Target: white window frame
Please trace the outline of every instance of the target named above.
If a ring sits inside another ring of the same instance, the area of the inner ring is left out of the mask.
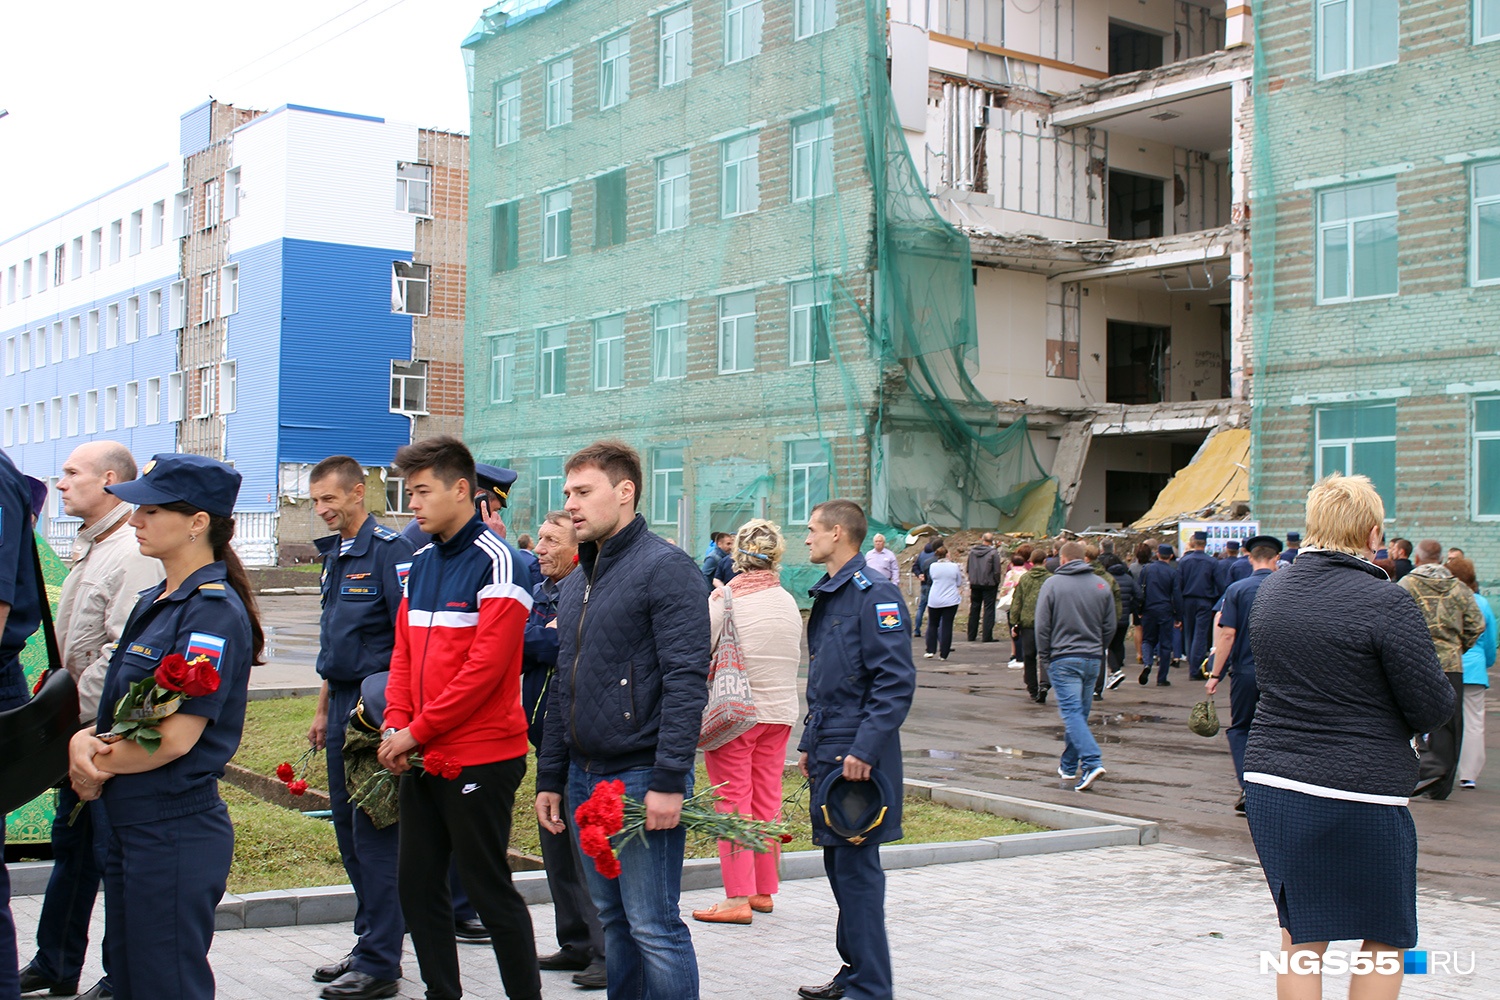
[[[15,412],[14,408],[8,407],[4,409],[4,423],[3,438],[0,438],[0,442],[5,447],[9,448],[15,444]]]
[[[229,414],[237,411],[237,361],[232,359],[221,362],[218,367],[218,405],[220,414]]]
[[[1482,402],[1493,402],[1500,406],[1500,396],[1486,395],[1474,397],[1471,401],[1470,412],[1470,422],[1472,442],[1471,503],[1471,515],[1474,521],[1491,522],[1500,521],[1500,511],[1490,514],[1483,513],[1479,510],[1481,470],[1481,443],[1488,441],[1500,441],[1500,426],[1492,430],[1479,430],[1477,426],[1477,405]]]
[[[165,199],[154,203],[152,209],[151,247],[155,248],[162,245],[166,237],[166,216]]]
[[[62,438],[63,422],[63,396],[53,396],[49,410],[50,416],[50,439],[55,440]]]
[[[497,148],[519,140],[521,128],[521,76],[515,76],[498,82],[495,86],[495,144]]]
[[[423,218],[432,218],[432,168],[429,164],[413,162],[398,162],[396,167],[397,183],[397,210],[412,215]]]
[[[657,170],[657,192],[656,231],[660,233],[682,229],[688,225],[691,201],[690,182],[690,155],[686,150],[659,158],[656,162]]]
[[[566,372],[568,329],[566,324],[539,328],[537,332],[538,356],[537,381],[537,395],[542,398],[553,398],[566,396]]]
[[[98,308],[88,311],[86,327],[86,353],[91,354],[97,353],[100,349],[101,339],[100,333],[101,317]]]
[[[1478,175],[1480,171],[1495,171],[1500,182],[1500,160],[1473,164],[1470,169],[1470,281],[1473,286],[1480,287],[1500,284],[1500,261],[1495,261],[1495,277],[1480,278],[1480,255],[1481,209],[1490,208],[1500,214],[1500,183],[1497,183],[1494,194],[1482,196],[1478,194]]]
[[[829,279],[810,279],[793,283],[789,286],[788,295],[790,313],[789,332],[789,360],[792,366],[827,362],[832,356],[833,325],[834,319],[832,305],[831,283]],[[829,357],[815,357],[816,329],[813,318],[817,310],[822,310]]]
[[[755,291],[720,295],[718,302],[719,311],[718,328],[718,370],[720,374],[733,374],[753,371],[756,317]],[[749,299],[749,311],[730,311],[731,300]],[[748,342],[749,364],[741,364],[740,353]]]
[[[176,330],[185,328],[187,324],[187,283],[185,279],[180,279],[171,283],[169,287],[169,329]]]
[[[112,349],[118,346],[120,341],[120,327],[121,311],[118,303],[110,303],[106,308],[104,327],[104,349]]]
[[[159,335],[161,331],[162,292],[159,288],[148,291],[147,298],[147,310],[146,333],[147,337]]]
[[[38,294],[46,291],[49,286],[49,280],[51,272],[50,255],[48,251],[42,251],[37,258],[38,264],[36,278],[36,290]]]
[[[396,476],[393,469],[386,478],[386,490],[387,514],[410,514],[409,499],[404,488],[404,477]]]
[[[650,511],[651,523],[661,525],[678,523],[678,505],[676,500],[684,494],[684,448],[663,448],[651,449],[651,472]],[[662,461],[675,456],[675,463]]]
[[[31,425],[30,404],[22,404],[17,408],[16,427],[16,436],[15,440],[18,445],[28,444]]]
[[[24,330],[18,335],[17,348],[18,371],[23,372],[29,371],[31,367],[32,352],[31,343],[32,331]]]
[[[200,315],[199,324],[205,324],[211,322],[216,316],[218,301],[217,278],[216,272],[210,271],[200,275]]]
[[[173,238],[184,238],[192,232],[193,202],[191,189],[178,192],[174,197],[174,214],[175,226],[173,234]]]
[[[230,264],[222,267],[222,275],[220,307],[220,315],[227,316],[237,313],[239,309],[239,264]]]
[[[629,101],[630,63],[630,37],[628,31],[623,31],[602,40],[599,44],[600,61],[599,84],[600,110],[606,110]]]
[[[543,224],[542,261],[549,262],[566,258],[571,255],[571,219],[572,201],[570,188],[561,188],[546,192],[542,196],[542,220]]]
[[[1343,470],[1347,474],[1361,474],[1354,461],[1353,450],[1357,443],[1394,443],[1398,440],[1395,434],[1360,437],[1334,438],[1324,438],[1321,434],[1321,414],[1328,412],[1350,409],[1346,406],[1314,407],[1312,441],[1315,463],[1314,482],[1320,481],[1334,469],[1325,471],[1323,453],[1325,449],[1343,447],[1345,456]],[[1396,404],[1383,404],[1375,403],[1352,407],[1356,409],[1366,408],[1370,409],[1385,408],[1396,410]],[[1385,515],[1386,520],[1394,520],[1394,495],[1386,506]],[[1400,465],[1398,456],[1398,483]]]
[[[431,265],[412,261],[392,261],[392,313],[417,316],[426,316],[430,313]],[[420,287],[422,299],[420,310],[412,309],[412,299],[413,291]]]
[[[152,377],[147,379],[146,387],[145,414],[145,425],[158,425],[161,421],[161,377]]]
[[[124,319],[124,343],[136,343],[139,339],[139,324],[140,302],[139,296],[131,296],[126,299],[126,305]]]
[[[109,240],[109,264],[119,263],[123,258],[123,228],[124,224],[122,219],[117,219],[110,223]]]
[[[99,271],[103,265],[103,231],[102,227],[93,230],[90,235],[90,272]]]
[[[82,349],[83,327],[83,317],[78,315],[68,317],[67,352],[67,357],[71,359],[79,357]]]
[[[205,214],[203,229],[211,229],[219,224],[220,199],[219,178],[213,178],[203,183]]]
[[[1394,290],[1373,295],[1357,296],[1353,292],[1356,286],[1355,253],[1355,227],[1388,219],[1397,221],[1399,204],[1390,210],[1359,216],[1347,216],[1333,221],[1323,218],[1323,197],[1341,191],[1346,193],[1357,189],[1388,185],[1394,190],[1396,183],[1394,179],[1322,188],[1315,191],[1316,249],[1315,287],[1318,304],[1335,304],[1399,296],[1399,229],[1396,236],[1398,248],[1396,286]],[[1346,294],[1342,296],[1324,296],[1325,258],[1325,234],[1339,229],[1344,231],[1347,261]]]
[[[128,429],[138,426],[139,420],[139,381],[130,381],[125,384],[123,399],[124,408],[123,417],[123,426]]]
[[[721,144],[721,217],[730,218],[757,212],[759,205],[759,133],[751,132],[723,140]]]
[[[47,431],[47,402],[39,399],[33,406],[33,440],[40,444],[48,440]]]
[[[830,30],[836,26],[837,20],[836,0],[793,0],[795,25],[794,32],[794,40],[801,40]]]
[[[653,381],[672,381],[686,378],[687,363],[687,332],[689,307],[686,301],[658,304],[653,310],[652,365]]]
[[[224,194],[223,217],[226,221],[237,217],[240,213],[240,204],[242,196],[241,183],[241,167],[235,167],[227,170],[224,176]]]
[[[428,415],[427,396],[429,373],[427,361],[418,359],[393,359],[390,363],[390,412],[413,416]],[[419,401],[412,400],[411,386],[420,386],[421,397]],[[419,405],[411,405],[414,401]]]
[[[594,366],[594,391],[606,391],[622,389],[624,384],[625,319],[623,313],[596,319],[593,324],[594,344],[593,360]]]
[[[184,419],[185,397],[185,381],[183,372],[177,371],[171,373],[168,377],[167,402],[167,416],[168,422],[179,423]]]
[[[217,371],[215,366],[206,365],[197,367],[198,385],[199,389],[195,419],[206,419],[214,415],[216,406]]]
[[[535,517],[538,521],[551,510],[561,508],[564,500],[563,489],[565,478],[563,456],[539,456],[535,461],[536,503]],[[543,462],[548,464],[544,469]]]
[[[490,403],[507,403],[514,401],[516,348],[517,337],[514,333],[494,335],[490,337]]]
[[[1370,9],[1377,0],[1317,0],[1315,8],[1315,42],[1313,55],[1317,79],[1330,79],[1396,64],[1399,60],[1400,43],[1399,0],[1391,0],[1397,17],[1389,19],[1396,34],[1393,59],[1355,67],[1355,40],[1358,27],[1357,20],[1361,15],[1383,25],[1388,20],[1383,13],[1378,14]],[[1328,17],[1335,16],[1330,8],[1342,7],[1342,30],[1344,41],[1343,68],[1331,70],[1325,68],[1326,63],[1323,45],[1328,35]]]
[[[137,210],[130,215],[130,225],[127,250],[130,256],[139,255],[142,251],[144,243],[144,210]]]
[[[103,411],[103,418],[102,422],[104,431],[108,432],[116,429],[118,424],[119,392],[117,386],[109,386],[104,390],[102,407]]]
[[[41,368],[47,364],[48,356],[47,351],[48,327],[44,325],[34,331],[32,339],[32,367]]]
[[[809,522],[811,511],[819,504],[827,500],[832,494],[832,473],[828,444],[818,439],[787,442],[788,482],[787,498],[788,506],[788,523],[804,525]],[[820,449],[822,461],[797,460],[798,446],[815,443]],[[825,495],[821,499],[812,497],[812,472],[818,469],[823,470]],[[799,478],[801,483],[801,506],[799,510],[797,496]]]
[[[4,347],[4,371],[7,376],[12,375],[16,372],[17,338],[13,336],[6,339]]]
[[[84,434],[95,434],[98,430],[98,410],[99,406],[98,391],[92,389],[86,391],[84,395]]]
[[[84,239],[81,235],[72,239],[71,246],[70,278],[75,280],[82,277],[84,264]]]
[[[758,56],[762,50],[763,9],[761,0],[726,0],[725,27],[725,64],[729,65]]]
[[[62,320],[57,320],[52,325],[52,346],[51,355],[54,362],[61,362],[67,357],[66,353]]]
[[[81,401],[79,393],[71,393],[68,397],[67,410],[66,433],[68,437],[78,436],[80,425]]]
[[[679,84],[692,77],[692,8],[689,3],[660,14],[658,31],[659,47],[659,87],[664,88]]]
[[[573,57],[569,55],[547,63],[544,68],[545,93],[544,112],[545,127],[549,130],[572,122],[573,94]]]
[[[792,165],[791,174],[792,200],[795,204],[834,194],[833,123],[830,113],[795,121],[792,126]]]

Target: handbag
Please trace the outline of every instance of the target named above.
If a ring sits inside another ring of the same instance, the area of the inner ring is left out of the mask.
[[[730,589],[723,589],[724,612],[721,636],[711,662],[708,678],[709,697],[703,713],[698,746],[704,750],[717,750],[757,725],[757,717],[748,676],[744,666],[744,659],[734,622]]]
[[[7,813],[25,804],[66,779],[69,768],[69,744],[78,727],[79,703],[75,681],[62,663],[37,545],[34,533],[32,545],[35,576],[48,655],[48,669],[33,697],[25,704],[0,713],[0,814]]]
[[[1220,724],[1213,701],[1209,699],[1195,704],[1191,710],[1188,725],[1189,729],[1196,734],[1207,738],[1215,736],[1220,730]]]

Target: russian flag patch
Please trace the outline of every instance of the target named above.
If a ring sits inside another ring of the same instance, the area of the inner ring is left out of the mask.
[[[222,637],[204,633],[192,632],[189,639],[185,658],[191,661],[200,656],[205,656],[216,671],[220,671],[220,661],[224,652],[226,640]]]
[[[877,603],[875,607],[875,613],[878,626],[881,630],[894,630],[902,628],[901,606],[897,603]]]
[[[407,583],[412,563],[410,562],[397,563],[395,567],[398,578],[398,582],[401,588],[404,597],[407,591]]]

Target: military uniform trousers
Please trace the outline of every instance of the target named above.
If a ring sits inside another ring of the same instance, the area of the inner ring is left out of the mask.
[[[1183,650],[1187,657],[1190,676],[1196,679],[1202,675],[1203,666],[1212,637],[1213,601],[1208,598],[1183,596]]]
[[[215,929],[215,910],[224,893],[233,852],[234,834],[227,808],[221,801],[207,810],[171,819],[110,826],[103,879],[106,896],[105,957],[117,1000],[214,1000],[216,983],[207,957]]]
[[[1148,671],[1153,662],[1158,663],[1157,681],[1167,680],[1173,657],[1173,636],[1175,629],[1172,611],[1168,609],[1158,611],[1148,609],[1143,615],[1143,634],[1142,645],[1145,652],[1145,666]]]
[[[1244,757],[1249,733],[1259,698],[1259,692],[1255,672],[1251,670],[1233,670],[1230,675],[1230,689],[1231,723],[1225,732],[1232,756],[1237,779],[1243,789]]]
[[[835,944],[844,966],[834,978],[843,986],[846,1000],[889,1000],[893,995],[893,975],[884,912],[885,878],[881,864],[878,844],[824,847],[824,867],[839,910]]]
[[[344,775],[343,747],[349,714],[360,698],[360,683],[330,682],[327,742],[327,764],[332,818],[341,858],[356,895],[354,930],[358,940],[351,953],[353,969],[375,978],[393,980],[401,978],[401,959],[405,929],[398,888],[399,822],[378,830],[363,810],[350,802]]]

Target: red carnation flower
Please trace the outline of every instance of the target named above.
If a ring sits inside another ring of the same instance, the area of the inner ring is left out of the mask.
[[[219,689],[221,679],[219,673],[206,658],[200,657],[189,664],[189,673],[181,689],[190,698],[204,697],[214,693]]]
[[[790,844],[794,839],[792,835],[788,833],[781,834],[779,839],[782,844]]]
[[[287,788],[290,793],[295,796],[302,796],[308,789],[308,783],[304,780],[299,779],[288,783]]]
[[[444,778],[450,780],[458,778],[462,770],[462,766],[455,758],[447,758],[442,763],[439,769],[439,775]]]
[[[617,879],[621,873],[621,868],[617,858],[612,853],[595,859],[596,870],[605,877],[611,879]]]
[[[421,759],[421,767],[430,774],[436,775],[440,774],[441,770],[445,765],[446,758],[442,753],[428,751],[423,753]]]
[[[193,672],[182,655],[173,653],[164,657],[161,663],[155,670],[155,681],[157,685],[170,691],[183,692]]]
[[[277,766],[275,773],[278,779],[285,783],[291,783],[295,778],[295,770],[289,762],[283,762]]]

